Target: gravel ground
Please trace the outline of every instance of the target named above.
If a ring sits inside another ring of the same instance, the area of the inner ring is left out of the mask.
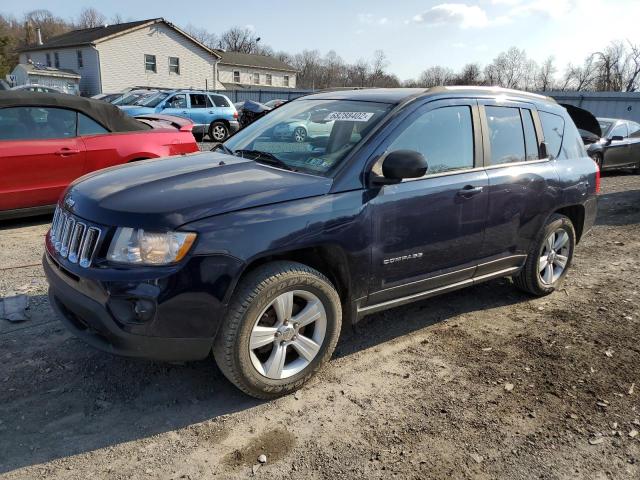
[[[409,478],[640,479],[640,308],[640,176],[618,173],[604,177],[598,224],[577,248],[575,262],[561,291],[537,300],[516,291],[508,280],[500,280],[372,316],[344,334],[333,361],[299,393],[272,402],[260,402],[242,395],[223,378],[212,360],[184,365],[169,365],[114,357],[91,349],[67,333],[52,315],[46,297],[46,283],[39,263],[48,217],[7,223],[0,227],[0,297],[21,291],[30,295],[30,320],[16,325],[0,320],[0,479],[84,479],[88,478],[149,479],[267,478],[272,479]],[[265,454],[267,463],[258,467],[257,457]]]

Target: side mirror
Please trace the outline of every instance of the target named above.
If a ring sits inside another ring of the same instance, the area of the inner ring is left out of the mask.
[[[374,182],[380,184],[391,184],[398,183],[404,179],[409,178],[418,178],[424,176],[428,169],[427,159],[421,153],[411,150],[396,150],[387,154],[382,161],[382,177],[375,178]]]
[[[624,139],[624,137],[622,136],[616,135],[611,137],[611,141],[623,141]]]

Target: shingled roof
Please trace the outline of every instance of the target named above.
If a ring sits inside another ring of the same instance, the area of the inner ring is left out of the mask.
[[[295,68],[276,58],[268,56],[235,52],[229,52],[218,50],[214,51],[221,57],[220,64],[236,66],[250,67],[293,72],[296,72]]]
[[[34,45],[21,49],[22,52],[45,50],[74,47],[86,45],[90,45],[144,26],[159,23],[163,23],[189,39],[213,55],[218,56],[217,52],[207,47],[179,28],[161,18],[149,19],[117,24],[84,29],[75,30],[53,37],[49,39],[41,45]]]

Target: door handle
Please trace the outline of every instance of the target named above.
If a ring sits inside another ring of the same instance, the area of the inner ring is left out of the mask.
[[[66,156],[75,155],[80,153],[80,150],[76,149],[73,149],[65,147],[55,152],[55,155],[62,156]]]
[[[467,185],[460,190],[459,190],[457,194],[465,198],[469,198],[478,194],[482,192],[484,187],[480,186]]]

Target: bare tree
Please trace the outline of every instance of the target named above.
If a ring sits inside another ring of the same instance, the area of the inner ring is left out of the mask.
[[[82,9],[79,15],[76,25],[79,28],[94,28],[105,25],[107,22],[106,16],[94,8],[90,7],[86,7]]]
[[[380,86],[381,81],[384,77],[384,73],[388,65],[388,61],[384,51],[380,50],[376,50],[374,53],[373,58],[371,65],[371,73],[369,79],[369,86]]]
[[[451,84],[460,85],[481,85],[483,81],[482,76],[482,71],[480,65],[477,63],[470,63],[465,65],[459,73],[455,74]]]
[[[213,49],[218,47],[219,40],[215,34],[211,33],[205,29],[198,28],[191,24],[187,24],[184,28],[184,31],[192,37],[204,45],[208,47]]]
[[[586,58],[582,66],[574,66],[571,64],[568,65],[565,73],[561,89],[565,90],[584,91],[594,89],[595,84],[598,73],[593,54]]]
[[[253,31],[247,28],[233,27],[222,34],[218,42],[218,48],[227,51],[254,54],[259,52],[258,41],[259,43],[259,38],[255,35]]]
[[[625,90],[629,92],[633,92],[637,90],[639,86],[638,84],[640,79],[640,46],[629,43],[630,52],[627,57],[628,67]]]
[[[540,91],[549,91],[554,89],[555,83],[555,74],[557,70],[554,64],[554,57],[550,56],[544,61],[538,70],[536,75],[535,82],[535,90]]]
[[[433,66],[423,71],[420,76],[417,82],[419,86],[429,88],[439,86],[452,85],[455,79],[455,74],[450,68],[439,66]]]
[[[535,63],[527,58],[526,52],[515,47],[511,47],[508,51],[501,53],[486,67],[484,73],[487,84],[501,86],[507,88],[520,88],[525,89],[529,87],[533,79],[534,73]]]
[[[66,32],[70,30],[71,26],[61,18],[54,16],[49,10],[43,9],[29,11],[24,16],[24,37],[22,37],[24,44],[34,44],[36,39],[35,32],[35,28],[40,28],[41,34],[44,41],[55,36]]]

